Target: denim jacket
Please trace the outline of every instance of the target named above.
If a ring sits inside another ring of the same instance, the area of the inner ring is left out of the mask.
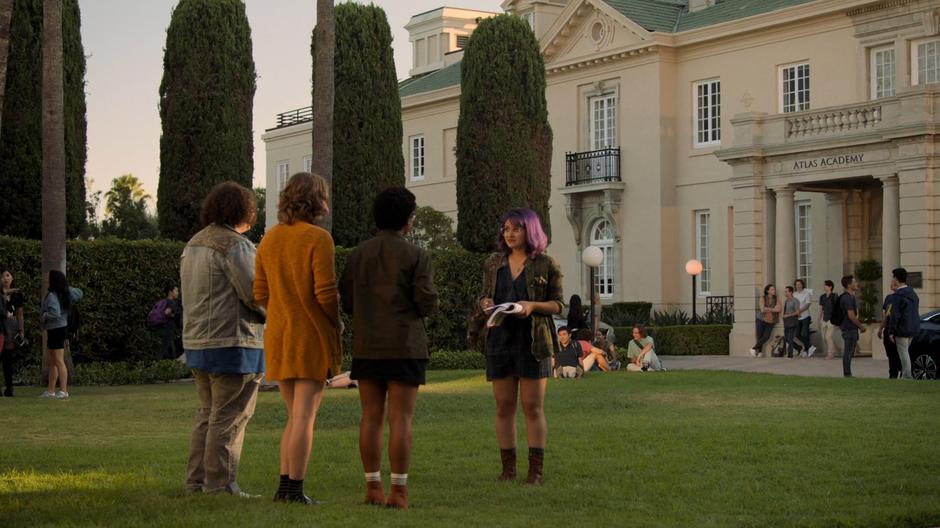
[[[181,287],[182,299],[185,304],[183,323],[183,348],[192,350],[231,347],[263,349],[263,325],[265,317],[265,310],[255,303],[253,294],[256,248],[250,240],[227,226],[210,225],[195,234],[185,247],[181,257]]]
[[[42,329],[49,330],[66,327],[69,310],[62,310],[58,295],[50,292],[45,297],[42,303],[41,310]],[[70,303],[76,303],[82,299],[84,293],[80,289],[73,287],[69,287],[70,293]]]
[[[530,301],[535,302],[553,301],[559,305],[559,312],[563,307],[562,273],[557,262],[547,255],[542,254],[534,258],[527,259],[525,265],[527,294]],[[532,312],[532,353],[539,360],[551,357],[557,348],[557,339],[551,315]],[[495,294],[497,273],[500,268],[508,265],[508,257],[500,253],[493,253],[484,263],[483,291],[481,298],[493,298]]]

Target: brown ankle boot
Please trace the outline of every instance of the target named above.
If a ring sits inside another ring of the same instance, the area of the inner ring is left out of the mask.
[[[404,510],[408,509],[408,490],[407,485],[402,485],[392,484],[390,494],[385,505],[389,508],[395,508]]]
[[[534,485],[538,485],[542,484],[543,476],[543,468],[544,454],[529,454],[529,466],[528,475],[526,480],[526,484]]]
[[[366,481],[367,487],[364,503],[372,505],[384,505],[386,500],[382,483],[381,481]]]
[[[516,466],[517,458],[515,449],[501,449],[500,453],[502,465],[502,471],[497,480],[500,481],[508,481],[515,480],[516,476]]]

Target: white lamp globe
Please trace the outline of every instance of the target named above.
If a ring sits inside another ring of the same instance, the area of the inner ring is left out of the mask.
[[[699,260],[693,259],[686,262],[685,269],[688,274],[692,276],[698,276],[703,270],[703,265]]]
[[[582,253],[582,262],[589,267],[598,267],[603,261],[604,256],[602,251],[599,247],[593,246],[587,246]]]

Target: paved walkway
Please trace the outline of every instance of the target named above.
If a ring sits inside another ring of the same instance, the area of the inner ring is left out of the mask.
[[[812,377],[842,377],[842,361],[840,357],[829,360],[819,357],[793,359],[779,358],[759,358],[736,356],[662,356],[664,366],[670,370],[718,370],[793,375]],[[866,357],[855,357],[852,363],[853,376],[861,378],[888,378],[888,361]]]

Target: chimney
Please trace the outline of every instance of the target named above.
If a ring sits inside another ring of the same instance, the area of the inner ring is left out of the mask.
[[[714,6],[717,2],[717,0],[689,0],[688,8],[689,12],[696,12],[709,7]]]

